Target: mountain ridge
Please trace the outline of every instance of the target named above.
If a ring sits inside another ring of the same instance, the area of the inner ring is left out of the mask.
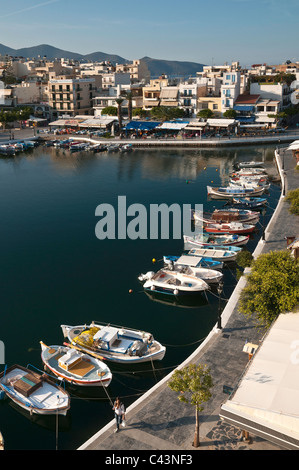
[[[45,56],[49,60],[65,58],[64,59],[94,61],[109,61],[114,64],[124,64],[132,61],[115,54],[109,54],[98,51],[87,54],[82,54],[61,49],[55,47],[47,44],[41,44],[36,46],[14,49],[0,43],[0,55],[6,55],[17,57],[22,57],[31,59]],[[147,64],[152,78],[164,74],[170,76],[189,76],[203,70],[203,64],[194,62],[157,59],[146,57],[139,59]]]

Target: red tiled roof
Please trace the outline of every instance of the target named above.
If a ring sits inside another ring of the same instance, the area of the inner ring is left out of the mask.
[[[260,97],[260,95],[255,95],[245,94],[241,94],[243,95],[239,95],[235,103],[238,104],[255,104],[258,100]]]

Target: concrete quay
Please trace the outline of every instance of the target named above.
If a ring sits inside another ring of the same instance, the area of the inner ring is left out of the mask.
[[[111,144],[115,143],[130,144],[135,148],[175,147],[178,148],[209,148],[237,146],[260,145],[265,145],[278,144],[291,142],[299,138],[299,130],[295,129],[286,131],[286,132],[274,135],[254,136],[243,136],[232,135],[229,139],[228,137],[200,138],[192,138],[188,139],[184,138],[153,138],[129,139],[116,137],[112,139],[108,139],[97,137],[79,136],[75,134],[70,134],[56,135],[52,133],[48,134],[42,129],[37,131],[31,128],[15,129],[13,135],[13,140],[9,131],[0,132],[0,145],[18,142],[24,140],[31,140],[35,139],[48,140],[62,140],[71,138],[77,141],[90,142],[96,144]]]
[[[214,384],[211,400],[204,405],[204,410],[200,415],[200,447],[195,449],[192,445],[195,427],[195,408],[179,401],[176,393],[170,390],[167,384],[171,374],[167,376],[130,406],[126,413],[126,427],[121,429],[118,433],[114,433],[115,423],[114,419],[77,449],[82,450],[119,451],[177,452],[186,454],[186,451],[215,450],[284,450],[275,444],[256,436],[251,435],[248,443],[242,439],[242,430],[223,422],[219,417],[220,406],[229,398],[223,391],[223,386],[235,388],[248,362],[248,356],[242,350],[246,341],[256,343],[262,339],[262,333],[242,315],[238,313],[238,305],[239,295],[246,283],[246,275],[242,276],[222,313],[222,328],[218,329],[216,325],[205,340],[193,354],[177,368],[181,368],[190,363],[204,363],[210,367]],[[286,237],[299,235],[299,218],[289,212],[284,196],[289,190],[298,188],[298,174],[295,169],[296,162],[290,151],[275,152],[276,163],[282,180],[281,197],[274,213],[265,231],[265,240],[260,240],[253,255],[257,257],[260,253],[286,249]]]

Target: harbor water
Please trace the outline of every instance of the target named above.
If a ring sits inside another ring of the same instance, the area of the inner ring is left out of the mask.
[[[60,324],[74,325],[94,322],[102,322],[149,331],[167,348],[164,360],[152,363],[129,365],[109,365],[113,373],[113,379],[108,389],[67,387],[71,397],[71,408],[66,417],[35,417],[17,407],[7,399],[0,401],[0,428],[7,450],[76,449],[113,418],[111,402],[119,395],[127,407],[188,357],[208,334],[217,321],[219,306],[218,290],[209,292],[183,304],[169,297],[149,298],[138,279],[139,274],[161,268],[163,255],[181,255],[183,248],[183,239],[138,239],[122,238],[99,240],[95,231],[98,220],[95,209],[101,204],[111,204],[117,216],[118,196],[126,196],[127,206],[138,203],[149,209],[150,204],[201,204],[208,211],[225,206],[225,201],[208,200],[206,185],[226,185],[236,162],[254,160],[263,161],[270,174],[277,175],[273,159],[275,147],[263,146],[203,150],[175,148],[138,150],[128,153],[71,153],[67,150],[40,146],[33,150],[0,159],[1,269],[1,320],[0,337],[5,349],[5,364],[0,365],[1,370],[14,364],[33,367],[42,371],[40,340],[49,345],[62,344],[64,340]],[[279,183],[272,183],[267,196],[268,202],[267,209],[246,247],[251,253],[262,234],[262,226],[270,219],[280,195]],[[237,270],[234,265],[224,268],[224,288],[219,307],[224,307],[236,284]]]

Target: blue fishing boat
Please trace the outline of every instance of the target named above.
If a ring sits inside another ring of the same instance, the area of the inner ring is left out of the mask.
[[[207,192],[209,197],[216,199],[229,199],[241,197],[259,197],[264,193],[265,189],[264,187],[245,188],[241,187],[217,187],[207,186]]]
[[[206,268],[221,269],[223,268],[223,263],[214,259],[210,258],[211,257],[198,256],[196,262],[195,266]],[[165,265],[168,266],[173,264],[171,263],[176,263],[180,262],[178,261],[179,259],[182,265],[182,256],[175,256],[169,255],[167,256],[163,256],[163,260]],[[190,253],[186,253],[187,255]]]
[[[233,198],[232,201],[233,205],[238,207],[239,208],[250,209],[263,207],[266,204],[267,200],[266,198],[252,197],[254,198],[248,197],[244,197],[246,198]]]

